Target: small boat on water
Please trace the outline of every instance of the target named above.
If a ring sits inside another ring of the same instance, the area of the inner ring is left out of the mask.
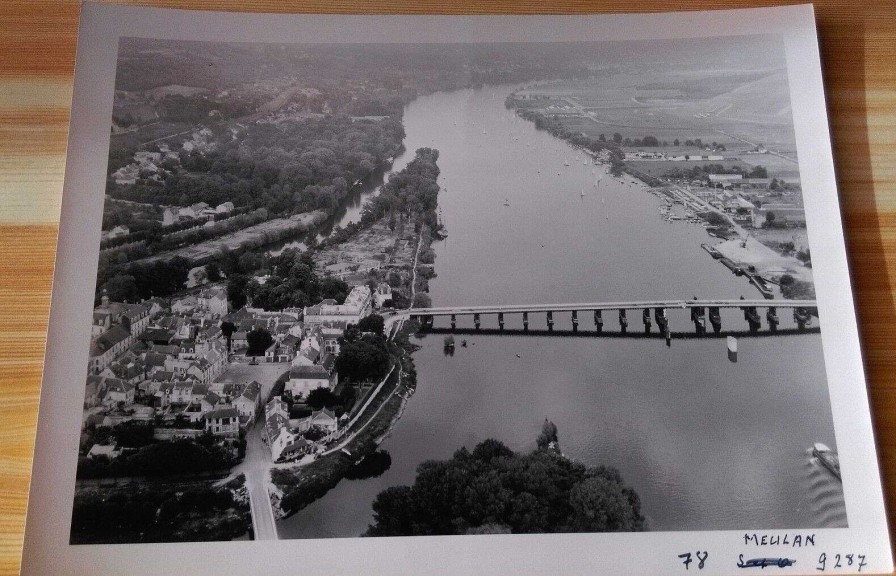
[[[715,259],[719,259],[723,256],[721,252],[714,247],[708,244],[704,243],[700,246]]]
[[[839,459],[838,454],[822,443],[814,443],[812,450],[812,454],[824,468],[838,480],[842,482]]]

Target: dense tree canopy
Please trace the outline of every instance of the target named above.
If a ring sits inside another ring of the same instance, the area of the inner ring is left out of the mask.
[[[352,341],[343,341],[335,365],[340,378],[352,382],[376,381],[384,377],[389,369],[389,355],[387,343],[383,337],[370,334],[366,334]]]
[[[604,467],[588,467],[570,460],[550,450],[539,449],[527,455],[516,454],[497,440],[485,440],[471,452],[461,449],[448,461],[427,461],[419,465],[413,486],[395,486],[382,491],[373,503],[374,521],[366,533],[372,536],[443,535],[482,533],[538,533],[571,532],[638,531],[645,529],[638,495],[623,483],[617,470]]]
[[[436,211],[439,187],[437,180],[439,173],[437,162],[439,155],[438,149],[421,148],[416,151],[415,158],[400,172],[392,175],[383,186],[379,195],[368,201],[363,210],[362,222],[371,222],[390,214],[394,216],[405,217],[413,221],[420,219],[432,228],[437,226]]]
[[[256,328],[246,334],[246,338],[249,346],[247,353],[248,356],[257,356],[264,355],[265,351],[273,342],[273,338],[269,332],[262,328]]]
[[[196,150],[180,154],[180,169],[166,175],[161,181],[139,180],[136,184],[123,186],[114,185],[107,191],[115,198],[147,203],[186,206],[198,202],[205,202],[213,206],[229,201],[240,207],[266,208],[273,214],[303,212],[321,209],[330,214],[347,194],[351,183],[366,176],[395,152],[401,146],[404,130],[399,118],[390,117],[377,121],[353,122],[349,116],[325,116],[318,118],[289,121],[278,125],[266,123],[250,124],[234,139],[222,139],[215,149],[201,153]]]
[[[272,269],[272,274],[263,285],[250,284],[245,287],[246,292],[251,298],[253,306],[269,310],[280,310],[291,307],[303,307],[316,304],[325,299],[334,299],[341,304],[351,289],[344,280],[333,277],[319,277],[316,272],[314,262],[309,253],[287,248],[280,256],[272,258],[269,263]]]
[[[360,320],[358,324],[358,328],[360,332],[370,332],[378,335],[382,335],[384,331],[384,319],[381,315],[375,314],[371,314]]]

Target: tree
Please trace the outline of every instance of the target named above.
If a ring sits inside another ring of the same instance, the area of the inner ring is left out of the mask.
[[[209,281],[214,282],[221,279],[222,277],[220,265],[216,261],[212,261],[205,265],[205,270],[207,277]]]
[[[384,377],[389,368],[389,355],[385,340],[380,336],[366,335],[357,340],[343,343],[340,347],[340,352],[336,360],[335,366],[340,378],[353,382],[375,381]]]
[[[361,332],[371,332],[378,335],[382,335],[384,331],[384,321],[383,317],[377,314],[371,314],[360,320],[357,326]]]
[[[638,494],[624,484],[617,470],[605,467],[588,467],[546,450],[537,450],[529,454],[516,454],[497,440],[490,439],[475,447],[472,453],[461,447],[450,460],[422,462],[412,486],[394,486],[381,492],[373,502],[374,522],[367,530],[367,536],[394,536],[490,533],[533,533],[644,530]]]
[[[340,399],[327,388],[321,386],[310,391],[306,399],[306,404],[315,410],[319,410],[325,407],[329,408],[340,404]]]
[[[136,302],[139,298],[136,280],[133,276],[125,274],[118,274],[107,281],[104,287],[110,300],[114,302]]]
[[[227,350],[229,355],[231,350],[232,336],[236,329],[236,326],[232,322],[228,321],[221,322],[220,328],[222,333],[225,337],[227,342]]]
[[[273,342],[273,338],[269,332],[262,328],[256,328],[247,333],[246,337],[249,347],[247,354],[249,356],[256,356],[263,355]]]
[[[570,523],[571,532],[605,532],[638,531],[643,529],[643,518],[636,512],[640,507],[639,499],[636,493],[622,484],[600,476],[595,476],[575,485],[570,492],[569,502],[573,511]]]
[[[545,449],[549,448],[550,444],[558,442],[558,430],[555,424],[546,418],[543,424],[541,432],[537,438],[536,443],[540,449]]]
[[[417,292],[414,297],[413,302],[413,308],[427,308],[431,307],[432,303],[431,299],[428,294],[421,292]]]
[[[613,134],[613,141],[617,144],[619,144],[623,142],[623,138],[620,133],[617,132]]]
[[[602,132],[599,136],[598,140],[601,142],[606,142],[606,138],[604,134]]]
[[[237,310],[246,305],[247,300],[246,291],[247,285],[250,279],[248,276],[241,274],[233,274],[228,278],[227,289],[227,293],[228,301],[232,310]]]

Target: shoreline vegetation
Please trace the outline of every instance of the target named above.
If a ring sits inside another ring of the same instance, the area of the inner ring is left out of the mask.
[[[428,460],[418,465],[415,480],[411,486],[394,486],[380,492],[373,503],[374,519],[364,536],[405,536],[645,531],[647,527],[641,512],[639,495],[624,483],[618,471],[606,466],[589,467],[569,459],[560,452],[556,426],[546,419],[534,451],[527,454],[512,451],[497,439],[487,439],[469,451],[463,446],[447,461]]]
[[[339,449],[329,447],[326,453],[311,462],[304,462],[298,465],[275,465],[271,470],[271,498],[276,517],[282,519],[290,516],[324,495],[344,478],[353,474],[353,469],[377,453],[378,446],[386,438],[397,421],[416,386],[416,376],[412,355],[417,348],[408,338],[420,329],[415,321],[402,322],[395,337],[387,341],[391,372],[366,409],[370,417],[363,417],[335,443]],[[400,237],[405,226],[415,230],[416,241],[410,264],[393,267],[380,281],[389,281],[393,291],[393,300],[396,308],[419,305],[426,300],[427,279],[433,276],[420,273],[421,268],[430,268],[434,258],[430,245],[441,232],[436,213],[438,191],[438,151],[422,147],[405,169],[393,175],[383,187],[379,195],[370,199],[364,208],[360,222],[337,233],[341,242],[328,242],[320,248],[338,247],[376,226],[386,229]]]

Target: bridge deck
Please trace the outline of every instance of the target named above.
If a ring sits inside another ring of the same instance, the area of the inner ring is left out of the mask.
[[[739,308],[749,306],[760,308],[808,308],[817,306],[816,300],[729,300],[667,300],[620,302],[569,303],[551,304],[505,305],[493,305],[427,308],[416,308],[408,311],[411,316],[433,316],[479,314],[561,312],[653,308],[676,309],[687,309],[699,307]]]

